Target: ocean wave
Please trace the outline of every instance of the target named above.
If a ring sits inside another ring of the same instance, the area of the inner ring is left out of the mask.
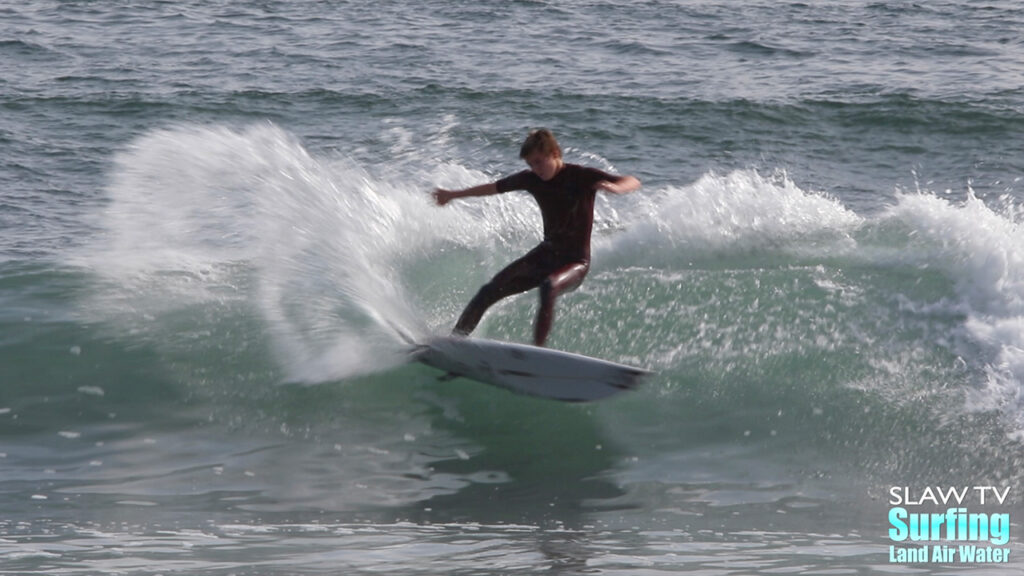
[[[973,451],[991,455],[1020,435],[1022,325],[1019,232],[1012,212],[1000,213],[974,197],[959,205],[931,194],[907,195],[879,215],[861,216],[827,194],[804,189],[783,171],[738,170],[724,174],[708,172],[690,184],[671,184],[624,197],[599,197],[592,277],[562,304],[552,344],[578,352],[652,366],[660,372],[630,403],[625,419],[663,409],[704,419],[702,439],[792,438],[812,429],[818,442],[842,444],[863,454],[881,474],[910,470],[937,475],[930,440],[922,436],[897,453],[871,451],[879,436],[870,430],[934,425],[964,442],[966,462]],[[419,335],[448,327],[474,288],[539,238],[539,218],[529,196],[510,194],[438,208],[429,204],[430,185],[467,186],[496,176],[452,163],[419,162],[407,149],[399,166],[358,164],[348,158],[311,155],[294,136],[271,124],[241,128],[182,126],[149,132],[116,158],[106,204],[95,224],[106,233],[74,261],[96,278],[81,308],[89,322],[114,323],[156,349],[172,347],[177,366],[192,363],[191,378],[210,379],[209,339],[240,368],[270,349],[276,368],[263,367],[259,380],[313,383],[349,381],[371,373],[382,379],[405,360],[393,327]],[[527,331],[536,305],[530,297],[510,300],[490,312],[480,335],[515,340]],[[1000,422],[996,438],[969,440],[991,414]],[[1001,474],[1006,460],[993,456],[978,474]],[[600,157],[570,149],[569,154],[602,164]]]

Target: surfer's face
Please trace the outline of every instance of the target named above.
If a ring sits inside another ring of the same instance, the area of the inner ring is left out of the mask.
[[[533,173],[537,175],[542,181],[550,181],[558,172],[562,166],[562,160],[560,156],[551,154],[544,154],[540,152],[535,152],[526,156],[524,159]]]

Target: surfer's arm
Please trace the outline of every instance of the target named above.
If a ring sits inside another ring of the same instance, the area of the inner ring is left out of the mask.
[[[439,206],[443,206],[452,200],[460,198],[496,195],[499,191],[495,183],[492,182],[460,190],[450,190],[438,188],[433,192],[434,199]]]
[[[620,176],[616,181],[606,180],[599,181],[595,186],[597,189],[614,194],[626,194],[637,190],[641,185],[640,180],[632,176],[627,175],[625,176]]]

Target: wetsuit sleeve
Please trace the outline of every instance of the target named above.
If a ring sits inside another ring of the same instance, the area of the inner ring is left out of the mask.
[[[586,184],[588,189],[593,189],[598,182],[605,181],[616,183],[620,181],[624,176],[610,174],[595,168],[586,167],[584,170]]]
[[[495,182],[498,192],[502,193],[514,190],[526,190],[529,176],[531,173],[528,169],[520,172],[507,176]]]

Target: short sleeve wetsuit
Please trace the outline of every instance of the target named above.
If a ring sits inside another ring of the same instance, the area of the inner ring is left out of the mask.
[[[554,300],[561,293],[574,289],[582,282],[589,269],[591,236],[597,184],[602,181],[618,182],[622,177],[608,174],[600,170],[566,163],[551,180],[544,181],[530,170],[525,170],[498,180],[495,184],[500,193],[516,190],[527,190],[538,204],[542,214],[544,238],[542,242],[528,253],[502,270],[487,284],[483,286],[466,308],[455,327],[455,333],[470,334],[489,307],[503,298],[535,288],[541,287],[541,303],[534,329],[534,343],[542,346],[552,325]]]

